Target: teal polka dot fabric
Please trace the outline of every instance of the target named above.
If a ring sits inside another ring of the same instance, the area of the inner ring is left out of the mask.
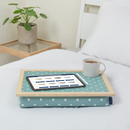
[[[73,88],[65,89],[61,89],[45,90],[40,90],[39,92],[43,91],[46,92],[108,92],[108,90],[105,84],[103,78],[102,80],[102,76],[98,75],[100,76],[92,78],[86,77],[84,76],[82,72],[68,72],[64,71],[66,72],[61,71],[63,72],[51,71],[53,72],[45,71],[26,71],[24,74],[23,86],[22,87],[22,92],[35,92],[35,91],[33,91],[28,82],[26,79],[27,76],[32,76],[36,75],[34,76],[41,75],[49,75],[53,74],[51,75],[56,74],[68,74],[72,73],[75,74],[77,73],[90,84],[88,85],[81,79],[84,83],[86,86],[87,87]],[[36,91],[36,93],[37,92],[39,91]]]
[[[21,108],[28,107],[86,107],[84,106],[91,107],[108,106],[110,105],[109,101],[109,97],[20,97],[20,106]]]
[[[68,72],[66,71],[62,72],[58,71],[25,71],[24,76],[23,84],[22,88],[22,92],[42,92],[40,91],[49,92],[108,92],[108,90],[101,76],[99,75],[98,77],[90,78],[84,76],[82,72]],[[83,107],[87,106],[90,107],[105,106],[109,106],[110,104],[110,102],[109,97],[21,97],[19,98],[20,106],[21,108],[28,107],[28,108],[31,107]],[[47,75],[60,74],[69,74],[71,73],[76,74],[78,73],[77,77],[79,75],[89,83],[89,85],[88,85],[79,77],[86,85],[86,87],[71,88],[67,89],[67,88],[62,89],[44,90],[37,91],[33,91],[28,82],[26,79],[27,76]]]

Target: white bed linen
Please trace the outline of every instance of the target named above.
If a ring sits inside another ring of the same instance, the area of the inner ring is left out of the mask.
[[[105,73],[113,88],[116,94],[114,98],[114,105],[107,107],[97,107],[65,108],[66,107],[58,108],[20,108],[19,105],[18,97],[15,96],[16,92],[19,75],[20,69],[72,69],[82,69],[82,59],[89,57],[86,55],[80,54],[73,52],[64,50],[60,50],[56,49],[57,50],[52,50],[41,53],[37,55],[26,58],[0,67],[0,130],[37,130],[74,130],[130,130],[130,73],[130,69],[129,67],[114,63],[110,61],[100,60],[105,64],[107,68]]]
[[[120,2],[115,1],[109,2],[104,2],[101,7],[99,11],[99,12],[96,24],[87,40],[82,48],[80,52],[84,54],[86,54],[100,58],[109,60],[125,65],[130,67],[130,59],[130,52],[129,47],[130,49],[130,36],[129,38],[130,30],[130,0],[127,0],[126,2],[123,0],[122,1],[124,1],[124,4],[120,4],[123,2],[119,1]]]

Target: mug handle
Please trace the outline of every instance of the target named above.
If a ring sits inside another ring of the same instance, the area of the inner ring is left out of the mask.
[[[106,70],[106,68],[105,63],[104,65],[101,61],[100,64],[103,64],[104,66],[104,70],[101,72],[98,73],[101,74]]]

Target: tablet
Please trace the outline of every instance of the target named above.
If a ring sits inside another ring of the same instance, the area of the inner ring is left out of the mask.
[[[31,87],[34,91],[40,90],[55,89],[67,88],[80,87],[85,87],[85,84],[74,74],[57,74],[55,75],[48,75],[32,76],[27,76],[26,78],[29,83]]]

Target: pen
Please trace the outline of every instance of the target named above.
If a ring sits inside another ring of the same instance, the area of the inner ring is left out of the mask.
[[[87,81],[85,81],[77,72],[76,74],[88,85],[89,85]]]

